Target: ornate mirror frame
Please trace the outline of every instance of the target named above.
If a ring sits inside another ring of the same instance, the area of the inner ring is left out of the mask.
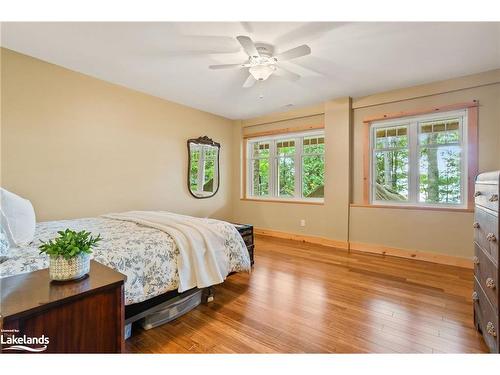
[[[220,186],[220,151],[221,145],[210,138],[206,136],[202,136],[197,138],[188,139],[187,143],[188,155],[187,180],[187,184],[188,190],[193,197],[197,199],[204,199],[213,197],[218,191]],[[216,162],[215,163],[217,177],[214,176],[214,183],[216,180],[217,184],[216,189],[209,195],[203,196],[199,196],[194,193],[191,189],[190,179],[191,163],[191,144],[212,146],[217,148]]]

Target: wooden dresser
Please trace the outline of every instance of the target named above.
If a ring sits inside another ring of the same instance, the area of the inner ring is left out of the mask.
[[[89,275],[80,280],[64,282],[51,282],[47,269],[0,279],[0,292],[1,296],[0,311],[0,326],[3,343],[8,342],[0,347],[2,353],[25,353],[28,349],[12,348],[11,340],[25,336],[31,338],[47,338],[49,342],[22,345],[46,353],[117,353],[122,352],[124,344],[124,283],[126,276],[92,260]]]
[[[474,323],[476,327],[482,334],[487,345],[492,353],[499,353],[499,296],[500,284],[498,268],[499,260],[499,187],[500,171],[481,173],[476,179],[475,190],[475,202],[474,241],[475,254],[473,259],[474,265],[474,291],[472,296],[474,304]]]

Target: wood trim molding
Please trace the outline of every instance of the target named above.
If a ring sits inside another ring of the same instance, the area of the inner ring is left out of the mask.
[[[449,255],[416,250],[412,250],[395,248],[379,245],[356,242],[350,242],[350,250],[352,251],[364,253],[377,254],[385,256],[399,257],[401,258],[418,260],[432,263],[448,265],[464,268],[473,269],[473,263],[471,259]]]
[[[254,228],[254,234],[272,237],[297,241],[315,244],[346,250],[348,249],[348,241],[340,241],[317,236],[311,236],[273,230],[261,228]]]
[[[430,108],[417,110],[413,111],[405,111],[374,116],[366,118],[362,121],[365,123],[370,123],[376,121],[401,118],[404,117],[408,117],[426,114],[443,112],[462,109],[474,107],[478,106],[478,100],[472,100],[474,101],[453,104]]]
[[[242,166],[241,165],[242,170],[243,180],[241,181],[243,188],[243,199],[246,199],[247,195],[248,186],[247,185],[247,151],[248,143],[247,139],[243,139],[243,147]]]
[[[478,110],[478,106],[468,108],[467,118],[468,122],[467,126],[468,146],[467,158],[468,162],[468,183],[467,187],[468,195],[468,208],[473,210],[474,206],[474,201],[475,179],[478,173],[478,116],[479,112]]]
[[[305,235],[259,228],[254,228],[254,233],[257,235],[267,236],[276,238],[285,239],[332,247],[340,249],[363,253],[411,259],[433,263],[453,266],[470,269],[474,267],[471,259],[449,255],[424,251],[395,248],[382,245],[371,244],[356,242],[339,241],[322,237]]]
[[[474,197],[473,199],[475,178],[478,173],[478,127],[479,103],[476,99],[472,101],[413,111],[401,112],[376,116],[364,119],[363,122],[364,127],[363,132],[363,206],[367,207],[370,206],[370,161],[371,157],[370,142],[370,127],[372,122],[382,120],[399,118],[432,113],[444,112],[453,110],[468,109],[467,114],[467,122],[468,163],[467,167],[468,171],[467,192],[468,192],[467,203],[467,209],[463,210],[468,212],[473,209],[474,205]],[[443,210],[443,208],[433,208],[410,206],[413,209],[426,209]],[[383,208],[397,208],[392,206],[387,206]],[[408,208],[408,206],[397,207],[400,208]],[[458,212],[458,209],[451,210]],[[377,205],[374,207],[383,207]]]
[[[265,136],[270,136],[282,134],[293,133],[301,132],[311,130],[324,129],[324,124],[314,124],[312,125],[305,125],[301,126],[284,128],[258,132],[244,134],[243,137],[245,139],[260,137]]]
[[[371,157],[370,146],[370,123],[365,123],[363,131],[363,187],[363,204],[368,205],[370,201],[370,161]]]
[[[474,212],[474,208],[462,208],[440,207],[434,207],[410,205],[389,205],[367,204],[357,204],[351,203],[349,207],[356,208],[364,208],[387,209],[398,209],[413,210],[436,211],[460,212],[470,213]]]
[[[300,200],[282,199],[269,199],[247,198],[240,198],[240,201],[260,202],[263,203],[280,203],[295,204],[316,205],[323,206],[325,202],[311,201]]]

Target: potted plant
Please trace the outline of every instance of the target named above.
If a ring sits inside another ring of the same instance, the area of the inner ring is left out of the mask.
[[[83,277],[89,272],[90,266],[90,255],[93,249],[101,239],[100,234],[96,237],[92,236],[90,232],[82,231],[78,232],[68,229],[58,232],[59,236],[54,239],[47,242],[43,242],[39,247],[40,253],[46,253],[49,257],[49,273],[51,280],[75,280]]]

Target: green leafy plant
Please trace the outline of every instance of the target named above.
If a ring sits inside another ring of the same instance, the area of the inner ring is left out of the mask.
[[[78,232],[68,229],[64,231],[58,231],[59,236],[54,239],[47,242],[43,242],[39,247],[40,253],[46,253],[47,255],[56,257],[61,256],[66,259],[70,259],[82,253],[91,254],[93,249],[101,239],[100,234],[96,237],[92,236],[90,232],[82,231]]]

